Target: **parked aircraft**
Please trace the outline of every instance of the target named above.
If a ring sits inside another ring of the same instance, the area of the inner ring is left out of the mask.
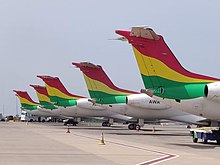
[[[116,30],[116,33],[124,37],[118,39],[123,40],[127,39],[132,46],[141,74],[143,80],[147,91],[142,91],[148,93],[151,97],[153,94],[155,98],[169,105],[190,113],[201,116],[205,117],[208,119],[212,120],[212,125],[216,125],[218,123],[214,121],[220,121],[220,113],[219,109],[220,103],[220,79],[202,75],[190,72],[183,68],[179,62],[166,44],[162,36],[155,33],[152,29],[145,27],[133,27],[131,31],[123,30]]]
[[[90,102],[88,98],[76,95],[69,93],[58,77],[44,76],[36,76],[40,78],[45,82],[46,88],[50,98],[50,101],[54,103],[56,106],[63,107],[63,111],[66,111],[67,116],[78,117],[104,117],[108,119],[107,121],[105,120],[102,124],[102,126],[109,126],[113,123],[113,119],[117,119],[125,121],[127,121],[131,119],[131,117],[126,116],[115,113],[109,111],[108,112],[106,107],[102,106],[97,106]]]
[[[38,116],[49,116],[49,113],[47,113],[43,111],[42,110],[39,106],[40,106],[40,104],[32,100],[28,93],[26,91],[22,91],[12,90],[17,94],[15,95],[19,98],[21,105],[21,109],[26,111],[27,113]]]
[[[163,119],[185,122],[185,123],[202,124],[208,124],[203,122],[205,118],[198,116],[193,115],[170,107],[154,99],[143,93],[136,92],[123,89],[116,87],[104,71],[100,65],[96,65],[88,62],[83,62],[79,63],[72,63],[82,71],[91,98],[93,103],[99,105],[108,105],[109,110],[123,115],[127,115],[139,119],[138,124],[134,123],[130,124],[128,128],[133,129],[136,127],[139,129],[144,124],[144,120],[153,121]]]
[[[51,116],[59,118],[70,118],[70,117],[66,115],[69,115],[65,113],[65,109],[60,107],[58,109],[58,106],[54,105],[51,101],[50,103],[50,99],[45,86],[35,85],[29,85],[35,89],[38,99],[40,103],[40,107],[42,108],[42,111],[49,113]]]

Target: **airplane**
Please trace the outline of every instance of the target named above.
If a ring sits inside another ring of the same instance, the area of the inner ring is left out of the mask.
[[[89,118],[94,117],[103,117],[108,118],[108,121],[104,120],[104,121],[101,126],[109,126],[113,123],[113,119],[118,119],[123,121],[127,121],[131,119],[131,117],[130,117],[107,111],[106,107],[95,106],[88,98],[76,95],[69,93],[58,77],[46,76],[37,76],[37,77],[42,79],[45,83],[48,94],[49,94],[50,100],[52,102],[57,106],[59,107],[63,107],[63,112],[66,112],[66,116],[79,117],[85,117]]]
[[[220,79],[191,72],[182,67],[180,63],[171,51],[165,42],[162,36],[155,33],[152,28],[144,27],[134,27],[130,30],[116,30],[116,33],[124,37],[117,39],[119,40],[128,41],[132,46],[136,59],[146,90],[141,90],[144,92],[160,101],[189,113],[201,116],[211,120],[211,126],[216,126],[220,120],[220,113],[219,109],[220,103]]]
[[[35,85],[31,85],[29,86],[33,87],[36,92],[38,99],[40,103],[40,106],[44,112],[49,113],[52,117],[63,118],[68,118],[70,117],[66,116],[65,115],[63,112],[62,114],[63,110],[62,108],[57,108],[59,107],[50,102],[50,99],[45,86]]]
[[[15,95],[19,98],[21,105],[21,109],[32,115],[38,116],[42,116],[47,117],[49,114],[41,110],[40,105],[40,104],[32,100],[28,93],[25,91],[12,90],[17,94]]]
[[[116,87],[104,71],[100,65],[96,65],[88,62],[84,62],[76,63],[73,62],[72,64],[79,68],[83,73],[84,78],[87,85],[88,90],[94,104],[103,105],[108,105],[108,109],[113,112],[119,113],[119,114],[131,116],[138,119],[138,123],[132,123],[128,125],[129,129],[139,129],[144,126],[144,121],[148,120],[149,121],[153,121],[162,119],[166,119],[170,120],[196,124],[206,125],[207,123],[204,122],[205,118],[198,116],[193,115],[170,107],[150,97],[146,94],[127,90]]]
[[[38,99],[42,108],[53,110],[53,109],[57,109],[57,107],[50,102],[50,99],[45,86],[35,85],[31,85],[29,86],[33,87],[36,92]]]

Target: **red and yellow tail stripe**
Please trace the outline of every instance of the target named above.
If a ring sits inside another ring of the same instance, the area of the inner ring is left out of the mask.
[[[30,98],[29,94],[25,91],[21,91],[13,90],[17,95],[19,99],[21,104],[27,106],[37,106],[40,104],[36,102],[35,102]]]
[[[53,103],[56,99],[57,102],[60,98],[60,100],[66,99],[67,100],[74,100],[82,98],[84,98],[84,97],[76,95],[74,95],[68,92],[67,90],[62,83],[58,77],[44,76],[36,76],[42,79],[45,83],[48,94],[50,97],[50,99]]]
[[[139,67],[140,71],[143,76],[158,76],[165,79],[177,82],[186,83],[201,83],[205,82],[208,83],[216,81],[217,79],[205,76],[197,76],[194,74],[188,72],[188,74],[182,74],[182,73],[175,70],[166,65],[165,63],[153,57],[148,56],[143,54],[139,51],[133,46],[134,53]]]
[[[85,80],[87,85],[88,90],[90,91],[103,92],[108,94],[109,95],[127,95],[131,94],[131,91],[124,90],[120,90],[109,87],[108,85],[100,81],[93,79],[89,77],[85,74],[83,74]]]
[[[97,97],[105,97],[123,95],[128,95],[133,94],[138,92],[136,92],[131,91],[122,89],[115,86],[107,75],[104,71],[100,65],[96,65],[88,62],[82,62],[80,63],[71,63],[74,65],[79,68],[83,72],[84,78],[88,88],[90,95],[92,98]]]

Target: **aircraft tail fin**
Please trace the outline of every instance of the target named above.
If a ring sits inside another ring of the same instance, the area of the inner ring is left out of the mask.
[[[58,77],[46,76],[37,76],[37,77],[42,79],[45,83],[47,91],[49,95],[51,102],[55,102],[67,100],[76,100],[81,98],[85,98],[84,97],[76,95],[74,95],[68,92],[67,90]]]
[[[28,93],[25,91],[12,90],[16,93],[17,98],[18,97],[21,104],[22,108],[26,109],[33,110],[37,109],[39,105],[40,104],[32,100]]]
[[[72,64],[74,65],[82,71],[91,98],[99,98],[115,96],[122,95],[126,96],[127,95],[137,93],[135,92],[123,89],[116,87],[104,71],[100,65],[96,65],[88,62],[84,62],[76,63],[73,62]]]
[[[50,101],[50,99],[47,91],[45,86],[35,85],[29,85],[34,88],[37,94],[38,99],[40,103],[40,106],[41,104],[44,108],[49,109],[56,109],[56,108]]]
[[[116,30],[116,33],[122,36],[124,41],[125,37],[132,46],[141,75],[145,85],[145,89],[157,89],[161,92],[165,92],[163,90],[164,86],[166,88],[182,86],[190,84],[204,84],[216,81],[220,81],[218,79],[198,74],[187,71],[184,67],[183,68],[167,45],[164,40],[162,36],[155,33],[151,28],[145,27],[134,27],[130,30]],[[123,39],[118,39],[121,40]]]

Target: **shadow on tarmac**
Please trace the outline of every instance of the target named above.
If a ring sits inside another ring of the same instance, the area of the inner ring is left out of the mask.
[[[164,136],[171,137],[188,136],[192,136],[188,133],[165,133],[169,131],[165,130],[157,130],[154,132],[153,133],[152,129],[146,129],[138,131],[134,130],[129,130],[126,128],[122,127],[118,128],[120,127],[72,127],[74,126],[68,128],[74,130],[74,129],[89,130],[96,130],[100,131],[109,130],[122,131],[126,130],[128,132],[105,132],[105,134],[118,135],[133,135],[144,136],[148,135],[153,136]],[[67,129],[67,127],[63,127],[63,129]],[[147,133],[148,132],[150,133]]]
[[[166,137],[164,136],[169,137],[169,136],[172,137],[187,136],[191,136],[188,134],[180,134],[166,133],[142,133],[136,132],[132,132],[130,133],[105,133],[108,134],[123,135],[137,135],[139,136],[143,135],[141,136],[145,135],[144,136],[148,135],[153,136],[163,136]]]
[[[75,126],[77,127],[71,126],[70,125],[69,129],[73,129],[88,130],[129,130],[126,128],[120,128],[106,127],[79,127]],[[64,126],[63,129],[67,129],[67,126]]]
[[[187,133],[177,133],[178,130],[170,130],[156,128],[155,132],[153,132],[152,128],[147,128],[139,130],[140,131],[134,130],[128,130],[128,128],[123,125],[124,126],[117,126],[114,125],[110,127],[92,126],[83,125],[75,126],[70,125],[69,128],[71,130],[82,130],[107,131],[118,131],[116,132],[105,132],[105,134],[119,135],[124,136],[134,135],[143,136],[153,136],[170,137],[191,136],[190,133],[186,132]],[[67,126],[66,126],[58,124],[54,124],[52,125],[57,126],[61,128],[62,129],[66,129],[69,127]],[[122,131],[127,131],[125,132],[120,132]],[[172,131],[171,133],[169,132]],[[175,131],[175,133],[173,132]]]
[[[219,148],[220,146],[220,145],[219,145],[214,142],[209,142],[206,144],[201,143],[203,142],[193,143],[192,141],[192,144],[187,144],[173,143],[166,143],[169,145],[179,146],[188,147],[195,149],[210,149]]]

